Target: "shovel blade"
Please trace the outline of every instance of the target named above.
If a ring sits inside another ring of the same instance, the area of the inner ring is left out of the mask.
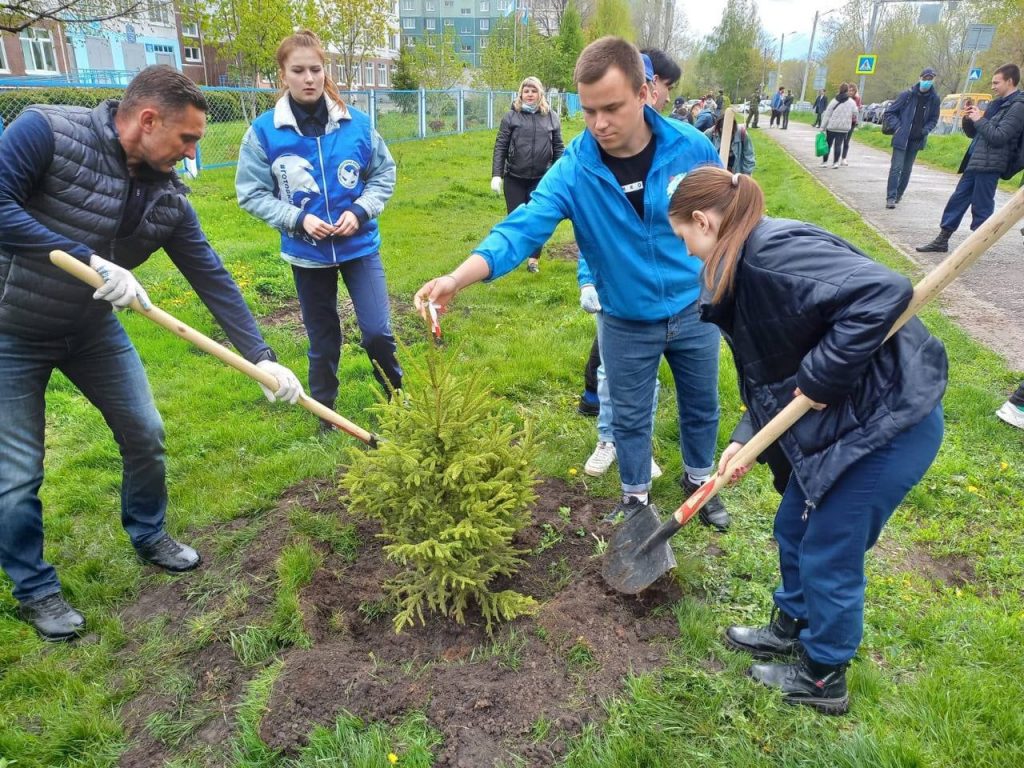
[[[671,536],[679,527],[672,517],[663,525],[655,508],[652,504],[636,514],[620,525],[613,536],[603,562],[602,575],[607,584],[618,591],[627,594],[638,594],[677,565],[669,543]]]

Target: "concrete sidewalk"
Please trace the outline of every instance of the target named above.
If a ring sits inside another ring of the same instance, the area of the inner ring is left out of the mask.
[[[852,140],[847,167],[832,169],[831,162],[825,167],[814,153],[816,130],[803,123],[791,122],[788,130],[762,128],[751,133],[755,142],[769,136],[806,168],[839,199],[857,212],[887,239],[926,271],[948,254],[920,254],[913,247],[930,241],[938,233],[941,213],[958,180],[958,175],[916,164],[904,198],[895,210],[885,209],[886,184],[889,166],[889,154]],[[1024,371],[1024,242],[1018,225],[988,250],[979,262],[950,286],[940,299],[944,310],[975,338],[1004,357],[1012,368]],[[951,240],[951,250],[969,235],[970,211]],[[997,211],[1011,196],[998,191],[996,201]]]

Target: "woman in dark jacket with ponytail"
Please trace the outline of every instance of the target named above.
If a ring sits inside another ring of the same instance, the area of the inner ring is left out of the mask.
[[[834,715],[848,709],[845,670],[862,640],[865,585],[864,557],[907,492],[920,480],[936,456],[944,433],[941,400],[948,376],[944,346],[914,317],[888,341],[887,332],[908,306],[914,292],[908,279],[877,263],[841,238],[808,223],[764,217],[764,195],[752,178],[706,166],[688,174],[672,194],[669,218],[690,253],[703,260],[701,318],[720,327],[733,353],[746,414],[718,464],[721,473],[744,442],[801,392],[815,402],[812,409],[776,442],[776,470],[790,474],[775,520],[774,532],[779,548],[781,584],[774,593],[775,610],[767,628],[730,627],[725,642],[760,659],[782,659],[784,663],[756,664],[749,671],[757,681],[781,689],[787,702],[805,704]]]
[[[548,105],[540,79],[528,76],[523,81],[510,110],[502,119],[493,152],[491,189],[499,195],[503,188],[508,213],[527,202],[548,168],[561,157],[564,150],[559,117]],[[527,267],[530,272],[538,272],[539,250],[528,259]]]

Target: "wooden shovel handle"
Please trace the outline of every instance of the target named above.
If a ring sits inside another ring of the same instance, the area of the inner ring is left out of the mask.
[[[980,258],[983,253],[1024,217],[1024,188],[1020,188],[1013,197],[916,285],[909,306],[893,325],[886,338],[890,338],[926,305]],[[684,526],[727,482],[737,467],[752,466],[758,456],[811,408],[812,401],[803,394],[795,398],[744,445],[728,464],[724,473],[715,476],[690,496],[673,514],[677,522]]]
[[[735,122],[735,110],[731,107],[725,109],[721,134],[720,157],[723,168],[728,169],[728,162]],[[737,157],[737,162],[741,159]]]
[[[279,387],[276,378],[241,356],[153,305],[145,310],[136,298],[130,306],[135,311],[237,370],[275,392]],[[371,433],[357,426],[332,410],[303,393],[298,400],[299,405],[350,435],[372,446],[376,444],[376,437]],[[51,262],[66,272],[95,288],[102,287],[104,279],[93,269],[64,251],[55,250],[50,253]]]

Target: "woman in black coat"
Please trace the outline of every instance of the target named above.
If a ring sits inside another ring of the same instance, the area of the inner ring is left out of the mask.
[[[787,702],[805,704],[834,715],[848,709],[845,670],[862,640],[865,586],[864,557],[907,492],[920,480],[937,454],[944,433],[941,400],[948,376],[944,346],[915,317],[887,341],[885,336],[909,304],[914,291],[908,279],[884,267],[835,235],[807,223],[765,217],[763,192],[751,177],[705,166],[685,176],[671,198],[669,214],[674,230],[686,243],[688,251],[703,261],[701,319],[719,326],[733,353],[746,414],[719,462],[720,473],[746,440],[802,392],[815,406],[774,444],[772,467],[788,477],[773,529],[779,548],[781,583],[774,593],[775,610],[767,628],[730,627],[726,634],[726,644],[761,659],[781,659],[783,663],[753,665],[749,674],[761,683],[781,689]]]
[[[527,202],[546,171],[562,154],[564,150],[559,117],[549,106],[540,80],[535,77],[528,77],[523,80],[518,93],[509,111],[502,119],[493,152],[491,189],[498,195],[503,189],[508,213]],[[540,254],[539,250],[528,259],[527,269],[534,273],[539,271],[538,261]]]

